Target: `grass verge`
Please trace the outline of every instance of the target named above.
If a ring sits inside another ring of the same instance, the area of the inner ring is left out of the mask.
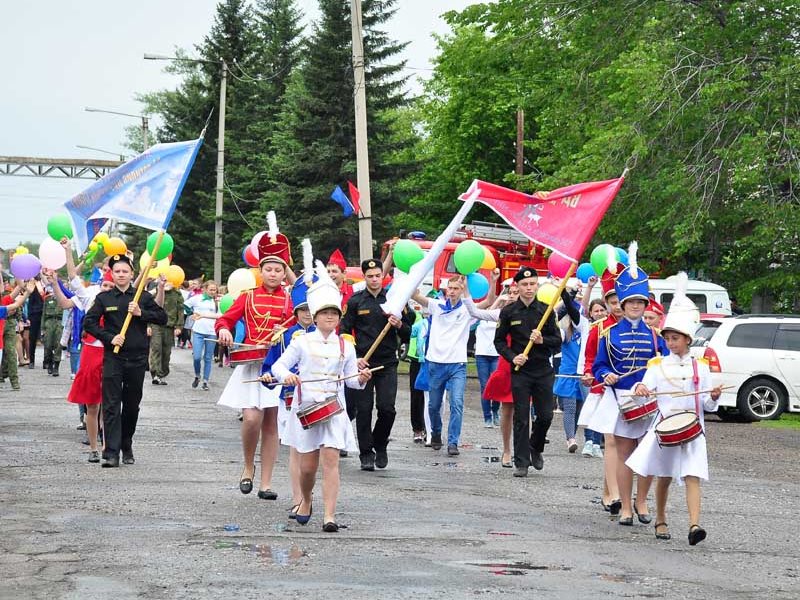
[[[773,420],[760,421],[758,425],[763,427],[785,429],[789,429],[800,430],[800,413],[783,413],[779,419]]]

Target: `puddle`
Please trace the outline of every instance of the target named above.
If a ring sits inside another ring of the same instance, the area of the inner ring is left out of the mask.
[[[465,563],[469,566],[474,566],[483,568],[487,568],[489,573],[496,575],[502,575],[519,576],[524,575],[530,571],[541,571],[545,570],[552,571],[569,571],[573,568],[561,565],[536,565],[525,562],[518,562],[500,563],[487,562],[483,563]],[[500,533],[500,535],[516,535],[514,534]]]
[[[456,468],[460,465],[456,462],[446,462],[442,463],[438,462],[433,462],[435,463],[430,463],[426,466],[444,466],[445,468],[452,469]]]
[[[489,533],[488,531],[488,535],[503,536],[516,536],[519,534],[510,532],[493,531],[490,531]]]
[[[499,450],[499,448],[495,446],[480,445],[476,447],[479,449],[486,450]]]
[[[497,456],[485,456],[481,457],[482,461],[486,463],[498,463],[501,461],[501,457]]]
[[[214,543],[214,549],[237,549],[247,551],[255,554],[267,564],[272,564],[280,566],[288,566],[296,563],[301,559],[308,556],[307,552],[295,546],[287,548],[276,547],[264,544],[252,544],[244,542],[229,540],[216,540]]]

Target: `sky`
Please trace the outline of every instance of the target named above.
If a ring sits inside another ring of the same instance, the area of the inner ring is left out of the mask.
[[[211,29],[217,0],[138,0],[134,4],[111,0],[29,0],[5,5],[0,23],[0,56],[4,57],[2,92],[0,96],[0,156],[16,156],[85,159],[114,159],[111,155],[75,147],[80,145],[123,154],[124,128],[142,122],[138,118],[84,111],[88,107],[139,115],[142,108],[135,100],[135,94],[177,87],[179,79],[163,72],[163,63],[143,60],[143,53],[171,55],[176,47],[191,51]],[[40,241],[46,237],[46,219],[61,211],[63,202],[90,185],[93,180],[74,180],[63,178],[0,176],[0,248],[14,247],[21,240]],[[413,78],[426,76],[437,50],[433,34],[448,33],[440,14],[472,5],[475,0],[399,0],[395,17],[383,26],[394,40],[409,42],[404,55]],[[309,22],[318,16],[316,0],[296,0]]]

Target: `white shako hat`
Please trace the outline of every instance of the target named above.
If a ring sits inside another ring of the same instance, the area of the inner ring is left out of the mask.
[[[661,333],[668,331],[674,331],[686,335],[692,340],[697,329],[699,322],[699,310],[692,300],[687,297],[686,292],[688,284],[688,275],[684,272],[679,272],[676,276],[675,280],[676,282],[675,293],[669,307]]]
[[[317,259],[316,264],[316,274],[318,278],[309,288],[306,296],[309,309],[313,317],[321,310],[327,308],[335,308],[341,314],[341,295],[339,289],[328,274],[325,265]]]

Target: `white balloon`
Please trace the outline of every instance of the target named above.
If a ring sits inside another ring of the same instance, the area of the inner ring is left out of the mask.
[[[42,242],[39,248],[39,258],[44,268],[56,270],[62,268],[66,263],[66,257],[65,250],[60,243],[47,236]]]

